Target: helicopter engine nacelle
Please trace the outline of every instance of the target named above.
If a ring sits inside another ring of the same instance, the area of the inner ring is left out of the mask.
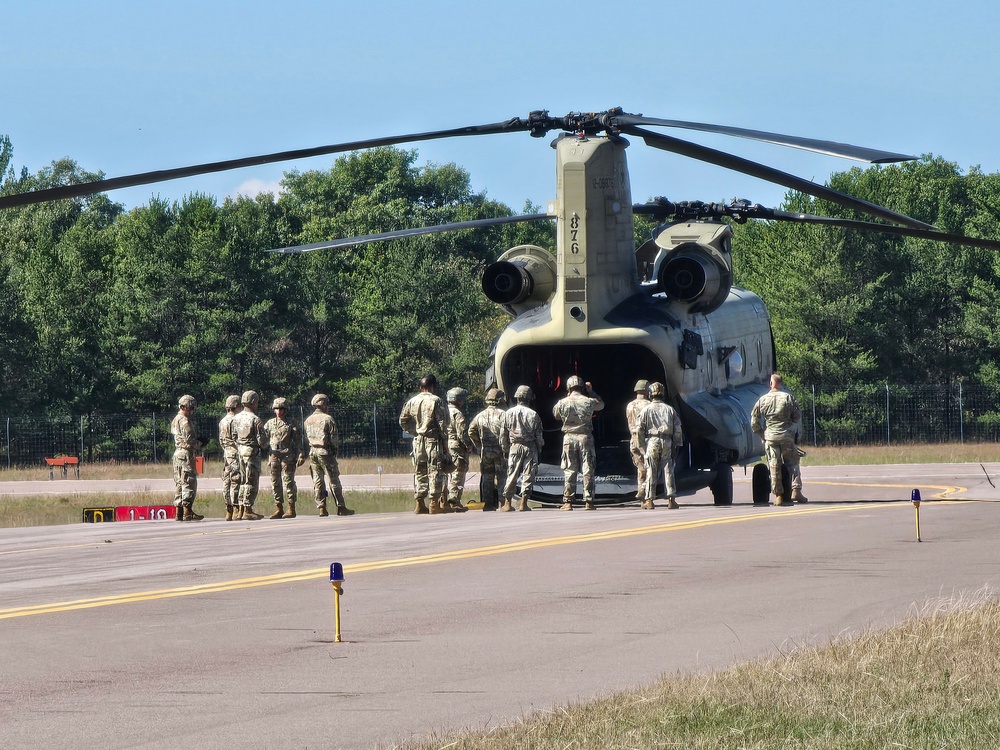
[[[505,252],[500,258],[485,269],[482,279],[482,289],[489,300],[502,306],[515,316],[546,303],[552,296],[555,288],[556,268],[555,258],[543,248],[532,245],[520,245]]]
[[[731,230],[728,225],[708,222],[689,222],[666,227],[652,239],[659,249],[653,267],[653,277],[656,281],[658,290],[664,292],[668,298],[687,304],[689,312],[710,313],[719,308],[727,298],[732,285]]]

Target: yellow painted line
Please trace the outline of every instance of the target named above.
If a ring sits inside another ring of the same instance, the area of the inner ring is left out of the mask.
[[[646,526],[513,542],[476,548],[464,549],[400,558],[344,565],[344,575],[358,573],[467,559],[563,545],[594,542],[648,534],[687,530],[727,524],[839,512],[876,509],[909,505],[909,501],[895,501],[887,503],[825,507],[799,506],[779,511],[734,517],[717,517],[698,520],[678,520]],[[0,609],[0,619],[4,619],[198,595],[325,578],[329,576],[329,569],[325,567],[200,585],[114,595],[102,597]]]

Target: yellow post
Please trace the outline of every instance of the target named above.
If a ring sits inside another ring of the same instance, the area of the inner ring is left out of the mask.
[[[920,530],[919,511],[920,503],[921,501],[919,489],[913,489],[911,493],[911,500],[915,508],[916,520],[916,538],[917,542],[921,542]]]
[[[330,565],[330,581],[334,589],[335,601],[335,642],[342,642],[341,636],[340,597],[344,580],[343,566],[340,562],[335,562]]]
[[[341,582],[333,582],[332,584],[334,589],[335,601],[335,642],[342,642],[341,633],[340,604]]]

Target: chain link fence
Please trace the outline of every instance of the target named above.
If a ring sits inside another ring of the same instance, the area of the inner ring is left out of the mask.
[[[876,385],[831,389],[809,387],[796,393],[804,416],[801,442],[817,446],[963,442],[975,443],[1000,441],[1000,395],[987,387]],[[174,448],[169,426],[175,412],[149,414],[68,416],[60,418],[0,417],[0,468],[41,464],[46,457],[77,456],[84,462],[169,462]],[[397,425],[402,403],[330,408],[340,430],[342,458],[407,456],[411,446]],[[222,456],[217,440],[219,415],[199,414],[194,419],[205,444],[204,455],[215,460]],[[309,412],[299,407],[292,410],[300,425]],[[483,404],[468,403],[465,410],[470,417],[481,409]],[[262,411],[265,421],[271,415]]]

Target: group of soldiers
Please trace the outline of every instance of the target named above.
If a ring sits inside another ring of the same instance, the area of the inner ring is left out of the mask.
[[[486,393],[486,407],[467,424],[462,410],[467,397],[466,389],[454,388],[447,392],[447,405],[436,395],[437,379],[431,374],[421,379],[420,392],[405,404],[398,420],[402,429],[414,437],[412,454],[415,474],[415,514],[463,512],[469,509],[461,501],[472,450],[480,453],[480,494],[484,511],[528,511],[544,440],[541,419],[531,405],[535,397],[529,385],[520,385],[513,394],[517,404],[507,410],[505,394],[495,387]],[[639,497],[643,508],[653,509],[659,475],[664,476],[669,508],[677,508],[673,476],[674,456],[683,439],[678,413],[664,401],[664,384],[653,383],[646,398],[647,381],[641,381],[636,386],[637,398],[627,408],[633,456],[639,473]],[[578,481],[582,479],[584,509],[594,510],[596,452],[593,431],[594,414],[606,408],[603,400],[583,378],[575,374],[567,379],[567,395],[555,404],[552,414],[560,421],[563,438],[560,466],[564,475],[562,510],[573,511]],[[514,503],[519,482],[521,498]]]
[[[421,379],[418,394],[405,403],[399,417],[400,427],[413,438],[415,514],[466,512],[462,499],[472,450],[480,457],[480,495],[484,511],[528,511],[544,439],[541,418],[531,405],[535,397],[530,386],[520,385],[513,394],[517,405],[507,409],[505,393],[495,387],[486,392],[486,407],[467,423],[463,410],[468,394],[462,387],[447,391],[447,404],[436,395],[437,378],[429,373]],[[222,478],[227,520],[258,520],[264,517],[254,511],[264,453],[268,457],[275,507],[271,519],[296,518],[297,490],[294,470],[305,462],[299,428],[287,419],[288,402],[280,396],[271,403],[274,417],[265,423],[258,417],[259,395],[252,390],[226,398],[226,414],[219,423],[219,441],[224,453]],[[684,440],[679,413],[667,401],[663,383],[638,380],[634,388],[635,398],[626,407],[631,456],[637,472],[637,497],[643,509],[654,509],[659,481],[663,481],[668,509],[676,509],[675,457]],[[584,509],[594,510],[596,454],[593,432],[593,415],[606,407],[602,398],[578,374],[567,378],[567,395],[553,407],[553,414],[562,424],[563,441],[560,466],[564,474],[562,510],[573,511],[578,479],[582,478]],[[793,395],[782,390],[782,377],[776,373],[770,379],[770,391],[758,400],[751,414],[751,423],[764,442],[776,505],[807,502],[802,487],[797,438],[801,414]],[[346,506],[338,465],[339,433],[325,394],[316,394],[311,401],[314,411],[304,422],[316,506],[321,517],[328,516],[327,501],[332,493],[338,517],[355,514]],[[175,443],[173,470],[178,521],[195,521],[204,519],[192,509],[198,485],[194,457],[201,446],[192,422],[197,400],[186,394],[178,400],[179,411],[170,425]],[[791,487],[783,486],[782,467],[788,470]],[[520,500],[514,504],[519,482]]]
[[[279,396],[272,403],[273,418],[265,422],[258,416],[260,398],[257,392],[249,389],[240,396],[232,395],[226,399],[226,414],[219,422],[218,439],[224,454],[222,480],[227,520],[261,520],[264,516],[254,511],[264,455],[268,457],[275,507],[270,519],[295,518],[297,497],[295,470],[304,464],[306,456],[302,451],[302,439],[298,426],[287,420],[288,400]],[[311,401],[314,411],[304,422],[305,436],[309,446],[308,456],[318,514],[322,517],[328,516],[327,499],[333,494],[337,516],[352,516],[355,512],[346,506],[341,483],[338,461],[339,435],[336,422],[329,412],[329,397],[324,394],[316,394]],[[173,470],[176,491],[174,500],[178,521],[195,521],[204,519],[192,509],[198,485],[193,456],[202,446],[191,420],[196,408],[196,400],[189,394],[178,399],[179,411],[170,425],[175,443]]]

